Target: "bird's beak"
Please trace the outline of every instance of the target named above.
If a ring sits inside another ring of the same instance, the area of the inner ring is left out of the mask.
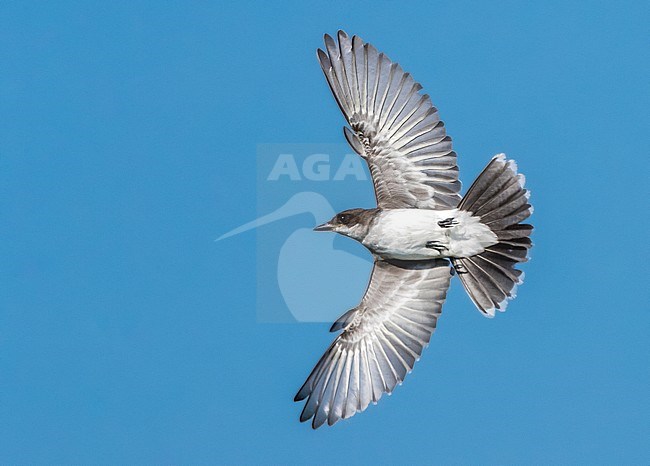
[[[319,225],[314,228],[314,231],[332,231],[334,228],[335,227],[328,222],[325,223],[320,225]]]

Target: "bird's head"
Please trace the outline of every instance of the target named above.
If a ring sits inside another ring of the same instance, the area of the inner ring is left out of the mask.
[[[332,231],[352,238],[358,240],[362,240],[366,235],[371,221],[373,217],[374,209],[369,210],[361,209],[351,209],[339,213],[327,222],[314,228],[315,231]]]

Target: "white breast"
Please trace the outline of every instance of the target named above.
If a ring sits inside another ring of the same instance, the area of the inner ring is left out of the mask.
[[[382,257],[406,260],[417,260],[441,257],[466,257],[481,253],[485,247],[496,243],[496,235],[476,217],[472,217],[469,213],[457,209],[445,210],[401,209],[381,211],[362,242],[369,249]],[[455,224],[448,228],[443,228],[437,223],[453,217]],[[436,247],[426,247],[434,243]]]

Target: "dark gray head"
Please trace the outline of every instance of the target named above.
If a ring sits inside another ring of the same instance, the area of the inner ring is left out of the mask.
[[[357,208],[358,209],[351,209],[341,212],[336,215],[328,222],[314,228],[315,231],[333,231],[358,240],[362,240],[367,234],[369,226],[373,219],[377,209],[369,209],[369,210]]]

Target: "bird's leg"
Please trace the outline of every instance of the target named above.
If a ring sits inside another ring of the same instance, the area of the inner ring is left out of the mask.
[[[440,241],[428,241],[425,245],[425,247],[430,249],[434,249],[440,253],[447,249]]]
[[[463,266],[460,261],[455,260],[451,263],[453,263],[453,266],[456,273],[460,275],[460,274],[464,274],[468,273],[468,270],[464,267]]]
[[[438,221],[438,225],[442,228],[449,228],[453,226],[458,224],[458,221],[456,220],[452,217],[446,219]]]

